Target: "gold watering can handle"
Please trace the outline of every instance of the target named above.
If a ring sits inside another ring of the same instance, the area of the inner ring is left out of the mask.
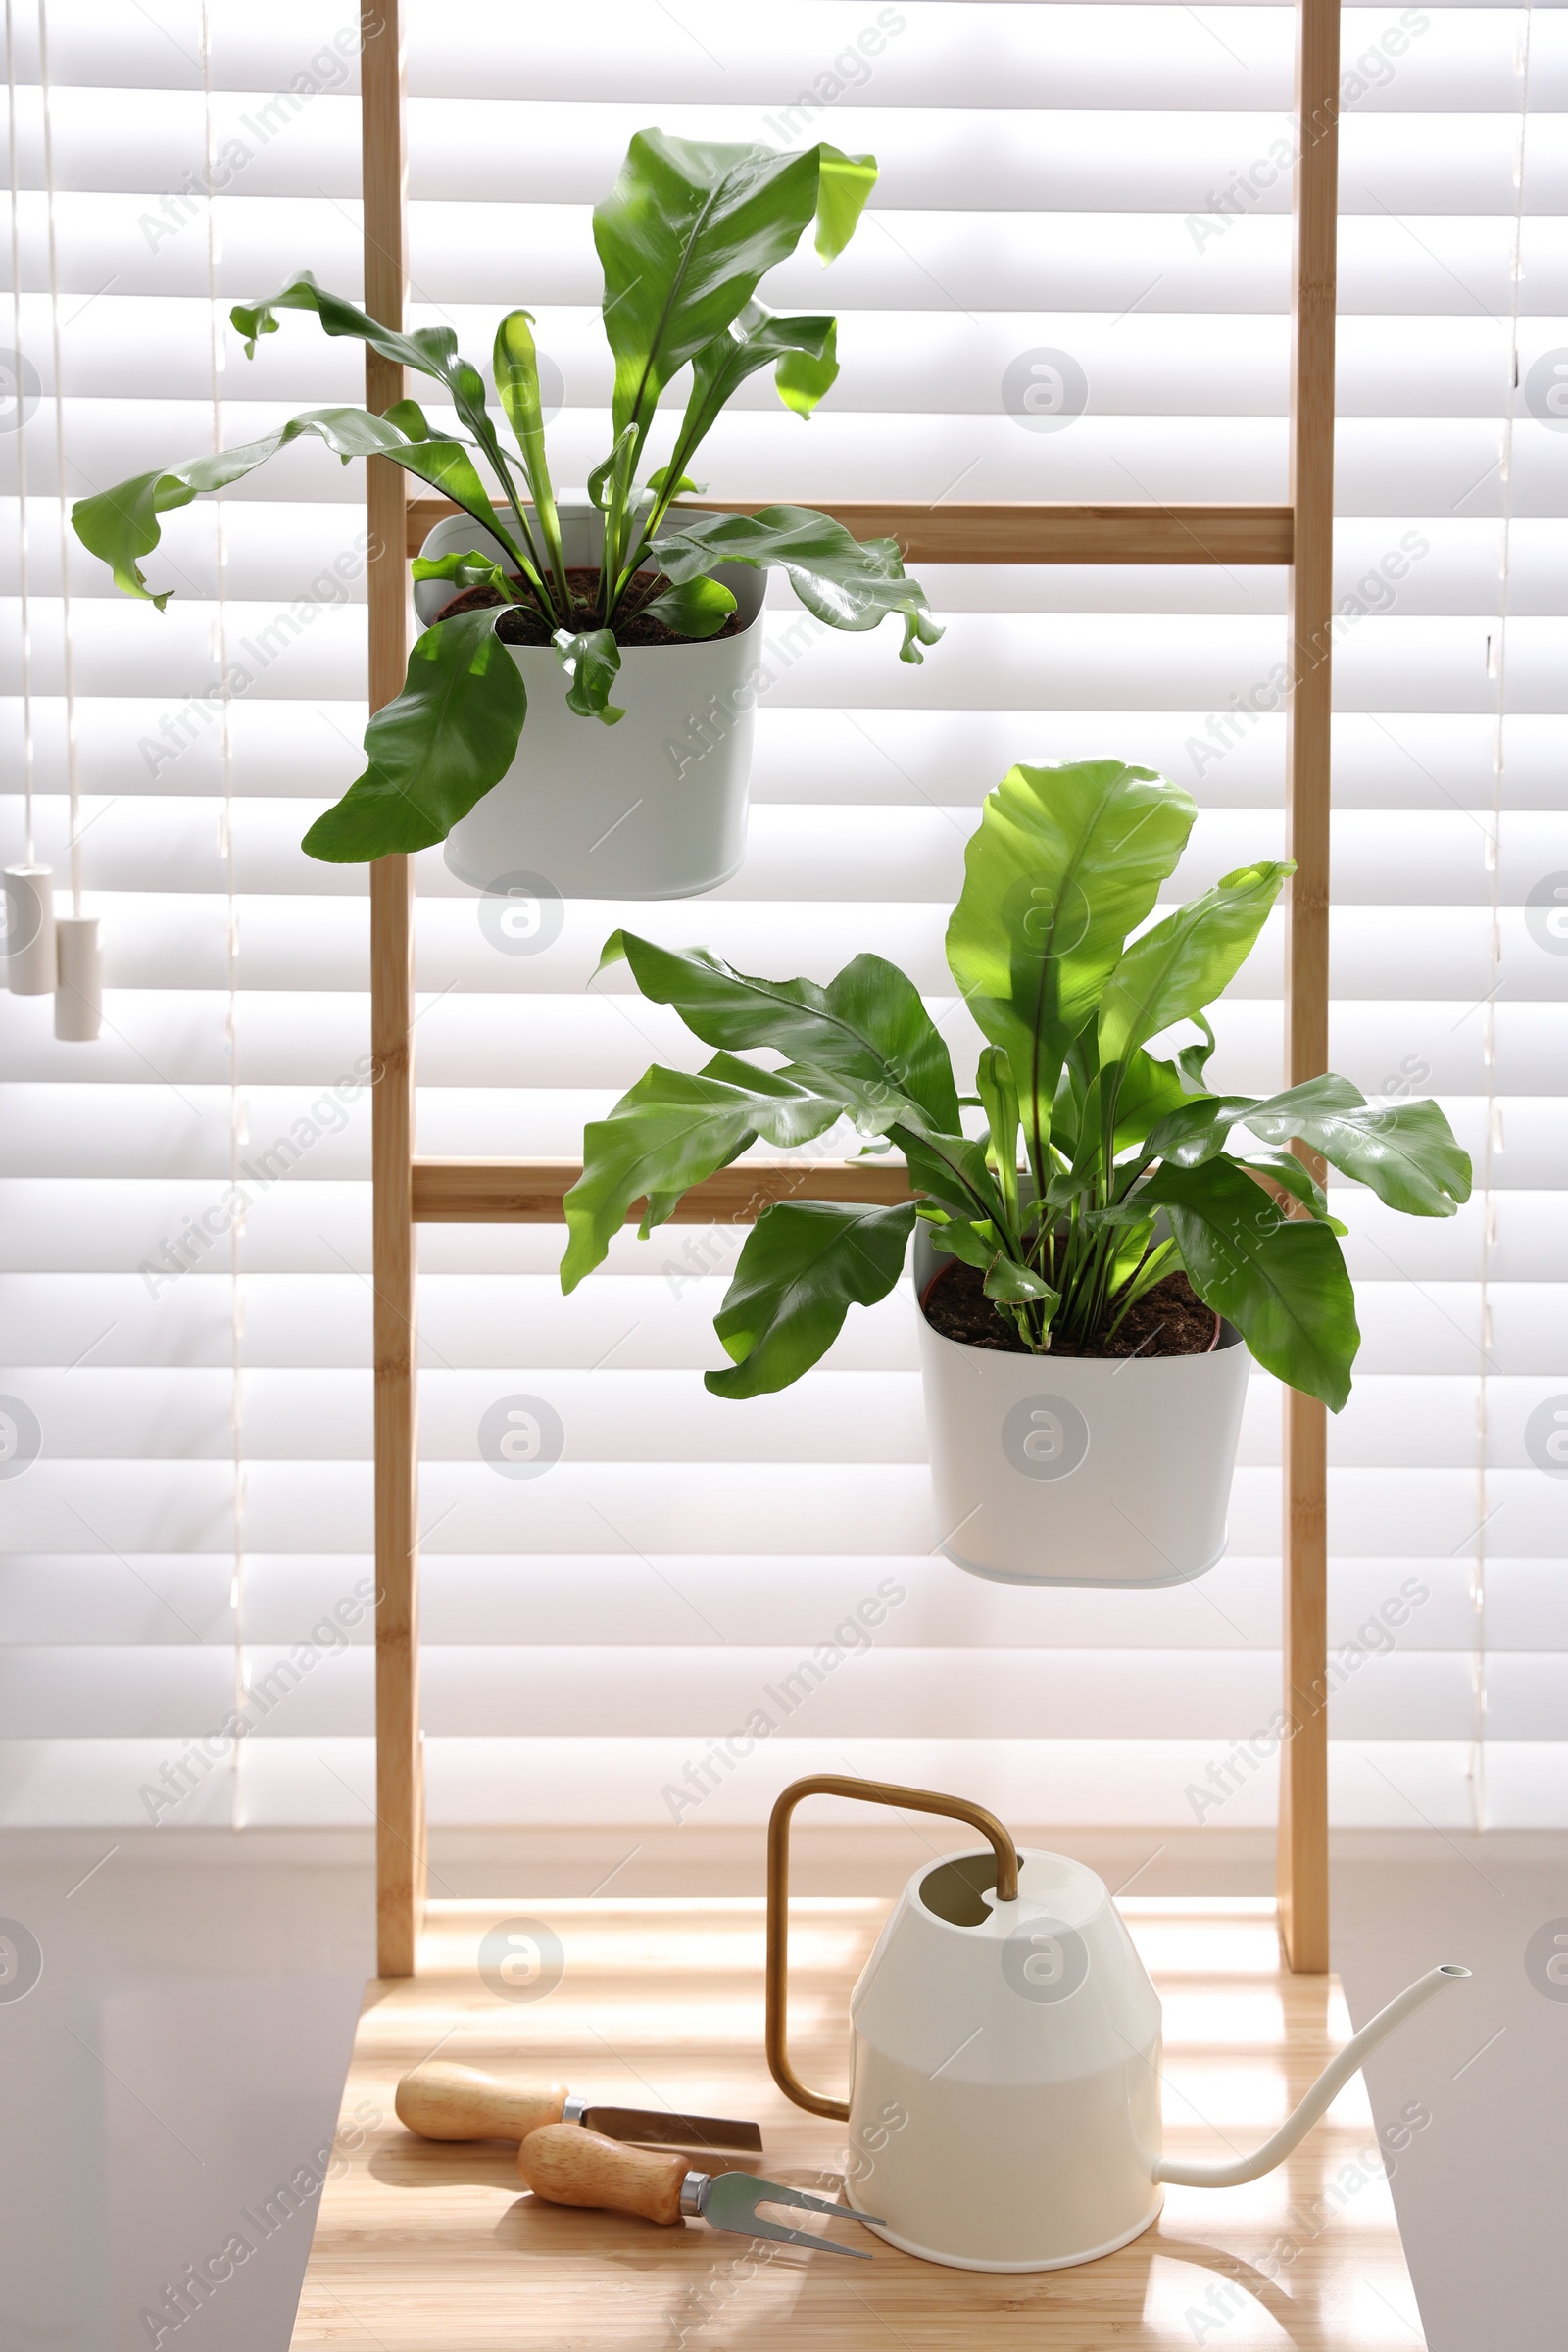
[[[787,2054],[789,1832],[794,1809],[806,1796],[824,1794],[945,1816],[962,1821],[980,1833],[993,1847],[997,1860],[997,1899],[1008,1903],[1018,1898],[1018,1859],[1010,1835],[992,1813],[966,1800],[937,1792],[826,1773],[803,1778],[787,1787],[773,1806],[768,1828],[765,2046],[769,2070],[776,2084],[796,2104],[812,2113],[847,2121],[848,2103],[810,2090],[795,2076]]]

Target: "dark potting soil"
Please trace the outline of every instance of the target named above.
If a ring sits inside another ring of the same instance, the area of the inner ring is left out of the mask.
[[[641,609],[671,585],[662,573],[634,583],[614,626],[615,641],[623,648],[687,645],[693,642]],[[510,607],[497,629],[498,638],[509,644],[544,646],[551,642],[552,630],[532,603]],[[591,631],[599,626],[597,604],[600,575],[596,567],[568,567],[566,577],[573,604],[573,625],[577,631]],[[499,589],[476,585],[452,598],[436,615],[437,620],[505,604]],[[711,637],[701,642],[710,643],[739,634],[742,624],[738,609]],[[519,595],[526,593],[521,578],[514,575],[514,586]]]
[[[1087,1346],[1053,1337],[1052,1352],[1057,1355],[1105,1358],[1166,1356],[1207,1351],[1214,1343],[1219,1317],[1196,1297],[1185,1273],[1177,1271],[1164,1277],[1129,1311],[1108,1343],[1101,1339]],[[1030,1353],[1011,1323],[984,1294],[982,1271],[956,1260],[938,1274],[926,1292],[923,1306],[927,1320],[941,1335],[961,1343],[1007,1352]]]

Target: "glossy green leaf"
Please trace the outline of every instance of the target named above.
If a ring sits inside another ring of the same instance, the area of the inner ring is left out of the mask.
[[[1138,1049],[1122,1067],[1117,1095],[1114,1151],[1118,1153],[1145,1143],[1153,1128],[1189,1100],[1174,1062],[1161,1060]]]
[[[1045,1106],[1041,1104],[1037,1123],[1028,1103],[1020,1098],[1021,1118],[1028,1136],[1032,1159],[1042,1159],[1045,1150],[1061,1152],[1069,1161],[1075,1160],[1079,1149],[1085,1089],[1077,1081],[1069,1063],[1062,1068],[1047,1117]]]
[[[450,439],[454,436],[431,426],[423,409],[413,398],[404,398],[388,406],[382,413],[384,421],[396,427],[408,440],[421,442],[433,439]]]
[[[790,411],[808,420],[839,376],[840,368],[836,351],[836,319],[826,319],[827,332],[818,348],[804,339],[788,348],[775,367],[774,381],[781,403]],[[796,320],[788,323],[803,329],[811,321]]]
[[[848,246],[879,175],[873,157],[852,157],[824,143],[815,150],[820,160],[815,249],[820,260],[827,265]]]
[[[1260,1159],[1250,1158],[1237,1163],[1263,1175],[1306,1207],[1311,1215],[1324,1224],[1339,1238],[1347,1238],[1348,1228],[1331,1212],[1326,1192],[1316,1181],[1303,1163],[1289,1153],[1270,1154]]]
[[[1175,1241],[1166,1240],[1150,1249],[1148,1245],[1152,1225],[1123,1236],[1114,1257],[1106,1295],[1112,1310],[1108,1328],[1112,1335],[1133,1306],[1176,1267],[1177,1255]]]
[[[411,578],[416,585],[432,579],[452,582],[455,589],[460,591],[478,586],[490,587],[501,593],[509,603],[514,600],[509,574],[492,558],[475,549],[463,553],[454,552],[434,558],[415,558],[410,564]]]
[[[982,1051],[977,1067],[977,1084],[980,1101],[986,1114],[990,1144],[989,1158],[1001,1192],[1010,1231],[1017,1233],[1019,1209],[1018,1155],[1020,1121],[1018,1096],[1008,1054],[1004,1048],[993,1047]]]
[[[1322,1222],[1288,1218],[1255,1181],[1227,1159],[1217,1158],[1192,1169],[1163,1164],[1145,1186],[1140,1199],[1164,1207],[1188,1277],[1199,1297],[1237,1325],[1256,1360],[1282,1380],[1339,1411],[1349,1396],[1351,1367],[1359,1345],[1352,1287],[1336,1238]]]
[[[648,476],[648,488],[657,494],[665,492],[670,499],[686,493],[702,496],[706,493],[707,485],[696,481],[682,472],[675,475],[669,466],[660,466]]]
[[[1266,1100],[1243,1095],[1190,1097],[1179,1103],[1148,1133],[1146,1149],[1150,1158],[1164,1157],[1179,1165],[1200,1165],[1222,1150],[1234,1125],[1254,1115],[1298,1118],[1363,1106],[1364,1099],[1348,1081],[1330,1073]]]
[[[701,575],[669,589],[640,608],[641,612],[659,619],[684,637],[699,641],[718,633],[737,607],[733,593],[717,580]]]
[[[511,766],[526,712],[526,696],[518,666],[495,635],[496,610],[469,612],[436,623],[418,637],[412,651],[405,687],[396,699],[371,715],[366,734],[367,770],[310,829],[302,845],[311,856],[331,862],[359,862],[396,852],[416,851],[440,841]]]
[[[783,1389],[820,1359],[840,1331],[850,1304],[873,1304],[891,1292],[901,1274],[916,1212],[913,1202],[885,1207],[805,1201],[773,1204],[760,1215],[747,1240],[714,1326],[735,1369],[707,1373],[704,1385],[715,1395],[739,1398]]]
[[[1200,1040],[1180,1048],[1173,1057],[1187,1091],[1195,1094],[1204,1092],[1206,1085],[1206,1066],[1216,1048],[1215,1034],[1203,1012],[1196,1012],[1189,1017],[1200,1033]]]
[[[1245,963],[1294,864],[1264,858],[1254,865],[1243,865],[1135,940],[1107,979],[1101,1003],[1101,1065],[1125,1058],[1134,1049],[1214,1001]]]
[[[492,369],[503,410],[516,439],[534,507],[563,609],[568,601],[560,520],[546,451],[545,432],[532,314],[520,309],[508,313],[499,325],[493,349]]]
[[[1148,1210],[1142,1201],[1137,1204],[1140,1214],[1118,1234],[1105,1286],[1106,1298],[1114,1298],[1144,1262],[1155,1231],[1158,1212]]]
[[[692,365],[692,388],[676,444],[685,466],[743,382],[760,368],[772,364],[781,400],[797,414],[808,416],[839,375],[835,342],[836,320],[830,316],[785,317],[772,315],[754,301],[694,358]]]
[[[1268,1102],[1245,1113],[1245,1124],[1263,1141],[1284,1146],[1295,1140],[1319,1152],[1346,1175],[1368,1186],[1385,1203],[1407,1214],[1450,1217],[1471,1195],[1471,1163],[1438,1105],[1429,1100],[1375,1098],[1355,1105],[1283,1110]]]
[[[328,336],[358,338],[383,358],[450,384],[458,356],[454,331],[448,327],[424,328],[406,334],[387,328],[347,300],[320,287],[312,272],[302,271],[276,295],[252,305],[235,305],[230,311],[231,323],[245,339],[247,357],[254,357],[258,338],[278,331],[277,311],[296,310],[315,313]]]
[[[1366,1184],[1390,1205],[1406,1213],[1448,1216],[1470,1196],[1471,1166],[1442,1111],[1431,1101],[1396,1098],[1368,1101],[1347,1079],[1328,1073],[1270,1098],[1211,1097],[1191,1101],[1159,1124],[1148,1137],[1148,1152],[1183,1165],[1199,1165],[1222,1150],[1233,1127],[1242,1123],[1262,1141],[1285,1149],[1297,1141],[1325,1156],[1345,1174]]]
[[[923,589],[906,574],[894,541],[858,542],[836,520],[808,509],[779,505],[751,515],[719,514],[691,520],[682,514],[680,530],[658,537],[654,553],[671,581],[682,580],[726,562],[782,569],[806,609],[829,626],[853,633],[874,628],[891,613],[902,616],[906,631],[900,659],[920,662],[923,646],[937,642],[943,632],[930,616]]]
[[[612,632],[609,628],[577,633],[558,629],[553,638],[557,656],[569,680],[567,707],[577,715],[597,717],[610,726],[618,722],[625,712],[607,700],[620,669],[620,649]]]
[[[1099,1207],[1085,1206],[1080,1209],[1079,1220],[1084,1231],[1097,1232],[1125,1229],[1130,1230],[1147,1219],[1142,1195]]]
[[[848,242],[876,173],[871,158],[849,159],[826,147],[782,155],[765,146],[693,142],[651,129],[633,137],[614,188],[594,210],[594,236],[605,275],[604,321],[615,362],[612,420],[617,435],[629,421],[645,434],[663,385],[740,317],[764,272],[793,253],[808,223],[818,218],[818,248],[828,259]]]
[[[1034,1270],[999,1251],[988,1268],[983,1286],[985,1296],[997,1302],[1009,1305],[1044,1304],[1054,1308],[1060,1305],[1060,1295]]]
[[[621,431],[607,457],[589,470],[585,486],[589,499],[603,511],[611,509],[617,500],[623,503],[629,487],[636,452],[636,427],[628,425]]]
[[[466,359],[458,354],[450,364],[449,378],[458,412],[472,424],[487,416],[487,386],[479,370]]]
[[[1003,1244],[996,1227],[988,1220],[954,1216],[929,1202],[922,1202],[918,1209],[918,1219],[935,1250],[954,1257],[981,1272],[987,1271],[997,1257]]]
[[[226,488],[304,434],[319,438],[342,459],[380,455],[439,489],[509,549],[520,570],[531,569],[498,517],[466,444],[448,436],[411,443],[391,416],[377,417],[363,410],[331,409],[308,412],[253,443],[133,478],[74,506],[73,523],[84,545],[110,564],[118,586],[135,597],[149,596],[137,560],[159,546],[159,516],[189,504],[198,495]],[[415,403],[396,404],[404,416],[420,416]],[[150,597],[162,610],[172,590]]]
[[[808,980],[775,981],[743,974],[706,950],[674,951],[620,930],[607,942],[599,969],[625,956],[645,996],[673,1005],[689,1028],[707,1044],[735,1051],[765,1045],[854,1090],[861,1107],[887,1106],[884,1126],[900,1116],[921,1117],[941,1133],[957,1133],[959,1119],[950,1056],[913,985],[895,966],[872,955],[857,957],[824,988]]]
[[[198,495],[223,489],[255,469],[283,447],[306,434],[318,437],[342,458],[391,452],[404,444],[399,428],[362,409],[335,408],[307,412],[252,443],[139,475],[74,505],[72,522],[83,544],[111,567],[116,583],[124,593],[154,602],[162,611],[173,590],[150,594],[137,560],[153,552],[160,543],[159,516],[190,504]]]
[[[526,575],[534,570],[495,508],[466,444],[449,438],[418,443],[394,443],[379,454],[441,491],[501,543],[514,558],[517,569]]]
[[[353,304],[319,286],[311,272],[302,272],[278,294],[259,304],[235,306],[231,321],[246,338],[247,354],[253,357],[258,337],[277,330],[277,312],[287,308],[315,313],[328,336],[356,338],[386,359],[424,373],[449,387],[460,418],[470,428],[514,509],[518,504],[486,406],[484,381],[478,370],[457,351],[455,333],[447,327],[417,329],[408,335],[387,328]],[[540,578],[530,544],[519,545],[500,522],[464,444],[438,431],[425,443],[383,453],[444,492],[502,540],[522,575],[538,587]],[[413,403],[397,403],[392,414],[415,408]],[[444,460],[434,453],[443,447],[454,453]],[[520,526],[524,543],[529,542],[525,519]]]
[[[947,928],[948,964],[982,1033],[1009,1054],[1034,1158],[1040,1160],[1048,1112],[1073,1038],[1091,1015],[1127,934],[1152,908],[1160,883],[1175,867],[1197,813],[1190,796],[1151,771],[1103,760],[1039,767],[1016,765],[983,804],[981,822],[966,847],[964,887]]]
[[[637,1200],[648,1202],[641,1232],[665,1219],[684,1191],[733,1161],[760,1137],[781,1150],[813,1139],[835,1124],[840,1108],[822,1095],[721,1054],[695,1075],[654,1066],[617,1102],[607,1119],[588,1124],[584,1134],[584,1173],[565,1196],[564,1213],[570,1239],[561,1271],[563,1290],[569,1293],[602,1258]]]
[[[962,1220],[988,1220],[1001,1229],[1007,1223],[1006,1209],[997,1178],[988,1163],[986,1147],[973,1138],[896,1125],[891,1129],[891,1140],[905,1155],[911,1186]]]
[[[1105,983],[1099,1012],[1099,1052],[1102,1067],[1121,1060],[1152,1037],[1200,1010],[1219,995],[1243,964],[1294,865],[1289,861],[1261,861],[1227,874],[1218,884],[1149,930],[1127,948]]]

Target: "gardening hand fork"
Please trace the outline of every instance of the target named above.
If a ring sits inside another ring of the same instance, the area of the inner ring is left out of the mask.
[[[684,2156],[661,2155],[623,2144],[576,2125],[553,2124],[532,2132],[518,2146],[518,2174],[537,2196],[554,2203],[634,2213],[659,2224],[676,2224],[686,2217],[701,2218],[719,2230],[869,2260],[868,2253],[760,2217],[758,2208],[766,2204],[800,2208],[837,2218],[875,2220],[818,2196],[740,2171],[711,2175],[688,2170]]]

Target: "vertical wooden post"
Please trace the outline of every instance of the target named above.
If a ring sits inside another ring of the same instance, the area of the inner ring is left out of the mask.
[[[387,1978],[413,1975],[424,1890],[424,1830],[418,1722],[416,1429],[412,1179],[414,1138],[413,992],[413,875],[407,856],[381,858],[370,867],[370,949],[373,1219],[378,1974]],[[361,22],[365,308],[379,322],[402,330],[405,297],[403,71],[399,0],[364,0]],[[374,458],[368,463],[368,703],[376,710],[402,690],[407,662],[405,479],[402,470]],[[367,406],[378,414],[404,394],[403,368],[367,351]]]
[[[1287,761],[1287,853],[1297,863],[1286,904],[1286,1012],[1288,1084],[1321,1074],[1328,1065],[1331,671],[1340,0],[1298,0],[1297,100],[1300,143],[1294,189],[1291,497],[1295,513],[1294,562],[1290,576],[1289,626],[1292,667]],[[1326,1420],[1322,1404],[1288,1389],[1284,1408],[1284,1703],[1293,1734],[1282,1749],[1277,1881],[1281,1930],[1291,1969],[1317,1974],[1329,1967],[1326,1639]]]

